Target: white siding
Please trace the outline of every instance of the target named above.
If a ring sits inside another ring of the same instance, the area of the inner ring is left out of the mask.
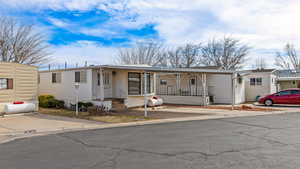
[[[100,98],[100,86],[98,84],[98,80],[97,76],[98,72],[95,70],[93,70],[92,73],[92,81],[93,91],[92,89],[93,98],[96,99]],[[109,84],[104,86],[104,98],[112,98],[112,71],[103,71],[104,73],[108,73],[109,75],[109,82],[110,82]]]
[[[214,97],[214,103],[221,104],[231,104],[232,102],[232,83],[231,78],[232,80],[231,74],[208,74],[207,77],[208,85],[208,89],[209,95],[213,95]]]
[[[57,99],[65,101],[67,106],[69,106],[69,103],[75,102],[76,98],[76,90],[74,86],[75,82],[75,74],[76,70],[68,70],[66,71],[61,71],[62,75],[61,76],[61,83],[52,83],[51,78],[51,76],[52,72],[40,72],[40,74],[39,95],[48,94],[55,96]],[[83,83],[80,83],[79,92],[79,100],[82,101],[91,101],[92,99],[92,70],[88,69],[87,71],[86,69],[87,77],[87,81]]]
[[[276,92],[276,88],[275,79],[273,83],[272,82],[272,76],[273,78],[276,77],[269,72],[255,72],[246,76],[245,80],[246,94],[246,101],[255,101],[255,100],[257,96],[263,96]],[[250,78],[262,78],[262,85],[250,85]]]
[[[199,96],[159,96],[163,99],[164,103],[171,104],[188,105],[203,105],[203,97]],[[207,100],[209,100],[208,97]]]

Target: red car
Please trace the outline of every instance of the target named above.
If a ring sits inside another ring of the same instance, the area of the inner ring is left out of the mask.
[[[259,99],[259,103],[264,104],[267,106],[270,106],[274,104],[300,104],[300,89],[288,89],[269,95],[268,95]]]

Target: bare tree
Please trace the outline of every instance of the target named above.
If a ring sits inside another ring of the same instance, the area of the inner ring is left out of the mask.
[[[120,64],[145,64],[153,66],[161,65],[165,65],[166,63],[165,57],[166,57],[163,46],[161,43],[151,40],[152,41],[142,42],[138,42],[131,48],[120,48],[117,57],[117,63]]]
[[[183,67],[182,61],[181,48],[177,47],[177,48],[167,51],[166,56],[167,54],[168,64],[171,65],[169,66],[174,68]]]
[[[33,25],[26,25],[18,23],[15,19],[7,17],[1,17],[0,20],[0,61],[9,62],[15,62],[25,64],[35,64],[35,65],[43,63],[49,55],[47,51],[47,47],[44,36],[42,34],[34,32]]]
[[[186,44],[185,46],[181,47],[181,51],[184,67],[189,68],[193,66],[197,65],[199,53],[200,45]]]
[[[255,64],[253,66],[254,69],[265,69],[267,66],[266,60],[261,57],[257,57],[255,60]]]
[[[189,68],[193,66],[196,66],[198,62],[199,53],[200,49],[200,45],[189,44],[185,44],[187,45],[177,47],[173,50],[169,50],[168,53],[168,57],[169,65],[172,67],[180,67]]]
[[[225,70],[234,70],[238,69],[242,67],[251,48],[247,45],[240,42],[240,40],[234,39],[230,37],[224,37],[223,39],[217,40],[215,39],[211,40],[201,48],[201,57],[200,64],[207,66],[217,66]]]
[[[284,49],[283,53],[279,52],[276,53],[275,64],[277,66],[284,69],[300,69],[300,58],[297,53],[295,47],[294,49],[294,45],[292,44],[287,43],[284,48]]]

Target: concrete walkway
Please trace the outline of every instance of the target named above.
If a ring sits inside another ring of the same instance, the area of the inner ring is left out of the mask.
[[[172,122],[187,121],[200,120],[215,119],[237,117],[254,116],[274,114],[280,114],[289,113],[300,112],[300,108],[294,108],[290,109],[288,108],[282,109],[283,111],[262,112],[254,111],[241,111],[233,110],[235,111],[223,110],[191,108],[178,108],[173,111],[184,113],[194,113],[199,115],[190,117],[174,118],[154,120],[145,121],[141,121],[126,123],[114,123],[114,124],[90,121],[86,120],[57,116],[53,116],[35,113],[33,114],[21,115],[9,116],[0,118],[0,143],[7,142],[19,138],[50,134],[71,131],[92,129],[109,128],[115,127],[134,126],[149,124],[168,123]]]

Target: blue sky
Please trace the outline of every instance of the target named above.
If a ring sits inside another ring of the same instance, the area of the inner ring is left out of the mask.
[[[299,30],[300,24],[294,21],[300,14],[299,10],[300,4],[297,0],[270,0],[258,1],[234,0],[114,0],[21,0],[0,0],[0,14],[6,16],[13,16],[25,23],[32,23],[36,25],[38,31],[44,32],[47,36],[53,57],[53,64],[60,64],[66,61],[71,64],[82,64],[87,61],[91,64],[109,64],[114,62],[117,49],[121,47],[128,47],[136,41],[151,39],[156,39],[163,42],[169,47],[181,45],[185,43],[197,43],[204,42],[212,38],[221,38],[225,35],[240,39],[245,43],[249,44],[253,49],[249,57],[247,65],[250,68],[254,60],[258,57],[267,59],[270,67],[273,66],[274,52],[281,50],[285,43],[289,42],[294,44],[300,46],[300,37]]]

